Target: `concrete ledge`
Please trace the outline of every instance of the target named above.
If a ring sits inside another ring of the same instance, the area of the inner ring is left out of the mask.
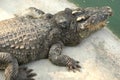
[[[80,65],[82,66],[81,71],[82,72],[75,72],[77,73],[72,72],[68,72],[66,68],[53,65],[51,62],[46,59],[33,62],[26,65],[27,66],[30,68],[34,69],[34,72],[38,74],[37,75],[35,78],[37,80],[119,80],[120,78],[120,40],[106,28],[103,29],[95,33],[86,39],[82,41],[82,43],[77,46],[73,47],[65,47],[62,53],[68,55],[73,58],[79,61],[80,61]],[[20,10],[24,9],[30,6],[34,6],[41,9],[46,12],[49,12],[54,13],[67,7],[74,8],[75,8],[75,5],[66,1],[67,0],[21,0],[16,0],[12,1],[8,0],[5,0],[0,3],[0,8],[12,16],[7,17],[9,18],[14,16],[10,14],[13,14]],[[0,80],[4,80],[4,76],[3,71],[0,71]],[[10,6],[7,5],[10,4]]]

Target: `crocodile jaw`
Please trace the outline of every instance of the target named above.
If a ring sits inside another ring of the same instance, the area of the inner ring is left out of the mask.
[[[87,9],[89,8],[83,10],[86,11],[85,15],[83,14],[78,16],[77,14],[77,17],[78,27],[80,35],[82,38],[85,37],[89,36],[90,34],[96,31],[101,29],[101,28],[105,27],[106,23],[107,25],[107,20],[112,14],[112,9],[110,7],[106,6],[107,7],[97,8],[91,8]]]

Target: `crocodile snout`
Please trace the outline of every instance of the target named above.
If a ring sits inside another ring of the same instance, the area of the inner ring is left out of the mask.
[[[103,9],[103,13],[105,13],[109,15],[107,16],[112,16],[113,13],[111,7],[107,6],[106,6],[101,9]]]

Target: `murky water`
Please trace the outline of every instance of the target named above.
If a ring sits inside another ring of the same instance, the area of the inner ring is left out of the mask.
[[[77,6],[86,7],[90,6],[90,7],[94,6],[92,7],[99,6],[97,7],[104,6],[110,6],[113,10],[113,16],[109,19],[110,23],[108,24],[108,28],[110,28],[114,34],[116,34],[120,39],[120,21],[119,23],[120,19],[120,0],[68,0],[74,2]]]

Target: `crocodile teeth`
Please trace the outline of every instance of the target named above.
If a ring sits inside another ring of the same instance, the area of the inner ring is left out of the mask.
[[[76,21],[79,21],[86,18],[83,16],[81,16],[77,18]]]
[[[82,23],[80,29],[83,29],[81,30],[85,29],[84,25]]]
[[[75,14],[82,11],[78,11],[76,10],[71,12],[73,13],[71,14]]]

